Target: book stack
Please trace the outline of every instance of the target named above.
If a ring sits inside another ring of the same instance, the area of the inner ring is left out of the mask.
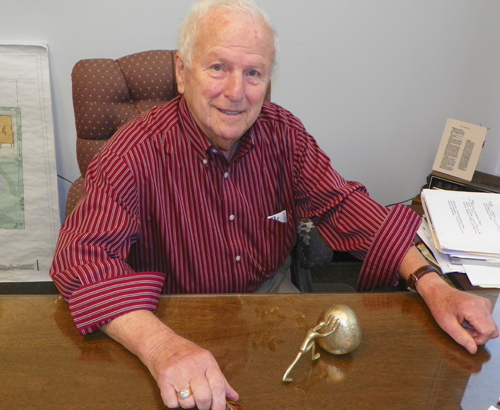
[[[472,285],[486,287],[500,287],[500,193],[474,192],[423,189],[421,195],[421,200],[424,211],[426,224],[423,228],[421,238],[428,244],[422,236],[426,236],[432,240],[432,251],[443,273],[456,272],[466,272]]]

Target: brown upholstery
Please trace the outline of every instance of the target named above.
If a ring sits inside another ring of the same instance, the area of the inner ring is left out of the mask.
[[[178,95],[175,78],[174,59],[175,51],[161,50],[156,50],[137,53],[114,60],[110,59],[89,59],[79,61],[75,66],[72,73],[73,101],[75,117],[77,139],[76,143],[77,159],[81,175],[70,188],[65,211],[66,216],[72,211],[80,198],[84,183],[85,173],[90,162],[108,139],[124,124],[137,116],[141,113],[155,106],[166,103]]]
[[[114,60],[110,59],[89,59],[79,61],[75,66],[72,73],[73,100],[77,139],[76,143],[77,159],[81,175],[71,186],[68,195],[65,213],[67,217],[80,199],[83,190],[85,173],[90,162],[103,145],[120,127],[140,114],[158,105],[166,103],[179,94],[176,87],[174,60],[176,50],[156,50],[137,53]],[[270,99],[270,90],[267,91],[266,100]]]

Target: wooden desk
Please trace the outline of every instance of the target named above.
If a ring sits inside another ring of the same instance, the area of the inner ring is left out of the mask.
[[[475,355],[470,355],[437,327],[418,295],[405,292],[385,294],[374,293],[338,294],[178,296],[162,298],[157,315],[181,334],[213,352],[231,384],[240,394],[240,403],[249,410],[292,409],[460,409],[463,398],[473,404],[462,407],[484,410],[495,404],[500,394],[500,343],[496,340],[491,341]],[[163,409],[157,386],[147,370],[135,356],[100,332],[83,338],[77,334],[65,302],[55,296],[2,296],[0,302],[0,409]],[[356,312],[364,334],[362,344],[352,353],[345,356],[332,356],[323,352],[318,362],[312,365],[309,355],[302,358],[291,374],[294,380],[291,384],[283,384],[281,380],[286,369],[294,358],[308,328],[314,325],[322,310],[336,303],[348,305]],[[482,293],[495,303],[499,293]],[[500,320],[500,310],[497,306],[495,317]]]

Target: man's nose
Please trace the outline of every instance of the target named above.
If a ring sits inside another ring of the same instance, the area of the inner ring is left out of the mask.
[[[243,73],[232,72],[227,78],[225,89],[225,94],[230,100],[237,101],[242,99],[244,94],[243,90],[244,88]]]

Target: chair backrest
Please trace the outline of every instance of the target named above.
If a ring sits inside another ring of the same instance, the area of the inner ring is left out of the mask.
[[[79,61],[74,67],[72,73],[72,86],[77,140],[76,143],[77,159],[81,175],[72,185],[68,194],[65,212],[67,217],[79,200],[83,190],[85,174],[90,162],[104,144],[120,127],[140,114],[158,105],[166,103],[178,95],[176,84],[174,62],[175,50],[154,50],[133,54],[117,59],[88,59]]]
[[[66,204],[65,215],[68,216],[78,202],[83,191],[85,174],[89,163],[104,144],[120,127],[140,114],[154,107],[168,102],[178,95],[176,84],[174,59],[176,50],[152,50],[133,54],[117,59],[88,59],[79,61],[73,68],[72,79],[73,100],[77,139],[76,143],[77,159],[81,175],[70,187]],[[270,87],[266,95],[266,100],[270,101]]]

